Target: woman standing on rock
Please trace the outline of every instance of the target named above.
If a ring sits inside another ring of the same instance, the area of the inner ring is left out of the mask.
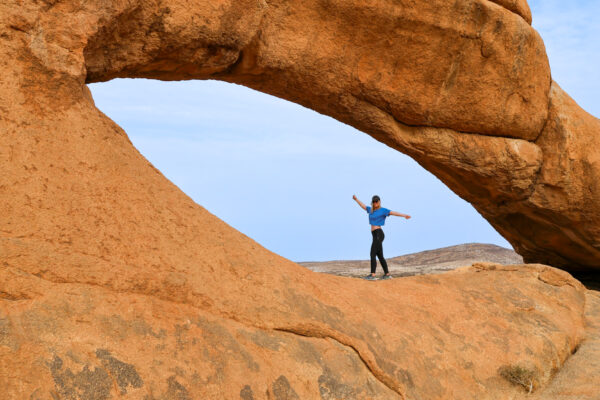
[[[372,197],[372,207],[365,206],[354,194],[353,199],[358,203],[360,207],[367,211],[369,215],[369,222],[371,226],[371,231],[373,239],[370,254],[371,270],[371,274],[366,276],[364,279],[371,280],[376,280],[375,274],[376,268],[376,256],[378,257],[384,271],[383,279],[391,279],[391,276],[388,270],[387,263],[383,255],[382,243],[384,239],[384,233],[381,228],[385,222],[385,218],[392,215],[406,218],[408,220],[410,216],[381,207],[379,196],[376,195]]]

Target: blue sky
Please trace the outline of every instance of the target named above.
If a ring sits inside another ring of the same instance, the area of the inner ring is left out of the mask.
[[[354,193],[367,204],[374,193],[380,196],[384,207],[413,215],[411,221],[391,216],[385,226],[384,255],[388,257],[469,242],[493,243],[510,248],[509,244],[467,203],[455,195],[436,178],[406,156],[344,124],[295,104],[240,86],[214,81],[163,82],[139,79],[120,80],[90,85],[97,106],[125,130],[138,150],[169,179],[198,203],[229,224],[276,253],[295,261],[317,261],[368,258],[371,239],[367,216],[351,198]],[[600,115],[600,27],[594,20],[600,13],[600,1],[572,1],[537,0],[529,2],[533,15],[533,25],[542,34],[549,56],[553,78],[583,107],[596,116]]]

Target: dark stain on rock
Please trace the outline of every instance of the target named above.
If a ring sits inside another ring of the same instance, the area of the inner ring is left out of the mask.
[[[69,320],[70,314],[63,313],[59,308],[55,309],[51,309],[47,304],[43,304],[36,308],[24,311],[21,317],[21,324],[28,327],[32,331],[36,332],[40,335],[43,333],[49,332],[54,333],[62,331],[64,322]]]
[[[77,364],[84,364],[84,361],[76,354],[71,350],[69,350],[66,352],[66,356],[70,359]]]
[[[297,313],[300,317],[304,317],[312,319],[316,319],[328,325],[332,328],[339,331],[348,332],[354,331],[351,326],[348,326],[347,319],[344,313],[337,307],[327,305],[313,298],[300,294],[293,290],[289,289],[285,291],[285,301],[287,305]]]
[[[533,309],[535,306],[535,302],[530,299],[517,288],[512,287],[505,294],[505,298],[512,304],[517,308],[522,309]]]
[[[175,325],[175,333],[177,348],[177,350],[182,351],[187,347],[188,343],[187,335],[187,331],[189,331],[189,326],[185,325]]]
[[[148,335],[158,339],[166,338],[166,329],[161,329],[156,333],[149,324],[145,320],[141,319],[139,320],[135,320],[131,321],[131,326],[134,332],[139,335]]]
[[[127,394],[127,387],[130,385],[135,388],[139,388],[143,386],[143,381],[132,364],[125,363],[113,357],[108,350],[102,349],[97,349],[96,355],[101,361],[103,367],[110,372],[111,376],[116,379],[122,394]]]
[[[167,379],[168,386],[167,391],[164,396],[165,399],[172,400],[191,400],[188,390],[181,384],[176,380],[176,376],[172,376]]]
[[[217,369],[217,379],[224,380],[224,371],[230,361],[228,358],[233,358],[244,362],[249,370],[256,372],[260,370],[260,365],[256,362],[252,356],[229,331],[229,330],[216,322],[208,320],[204,318],[199,317],[192,322],[198,327],[202,329],[201,334],[204,341],[214,352],[210,353],[209,357]]]
[[[240,392],[240,398],[243,400],[254,400],[253,393],[253,392],[250,386],[249,385],[245,385]]]
[[[374,348],[379,350],[379,352],[384,354],[389,355],[391,350],[388,346],[388,343],[384,341],[381,335],[378,330],[375,326],[365,322],[361,324],[362,331],[358,334],[355,335],[355,337],[359,338],[368,343],[372,345],[370,350],[375,354]],[[410,344],[403,338],[401,343],[399,343],[400,347],[405,347]]]
[[[160,394],[158,398],[153,395],[145,395],[143,399],[146,400],[192,400],[186,387],[181,384],[177,381],[177,377],[173,375],[167,379],[167,390],[161,396]]]
[[[89,369],[88,365],[84,366],[83,370],[75,374],[69,369],[63,370],[63,362],[60,357],[56,356],[48,366],[51,372],[58,392],[61,398],[69,400],[105,400],[109,398],[112,382],[105,368],[97,367],[92,370]]]
[[[528,347],[525,349],[525,353],[528,355],[533,356],[535,354],[530,347]]]
[[[184,369],[176,366],[174,369],[175,375],[179,377],[185,377],[186,374]]]
[[[43,400],[47,399],[47,396],[44,395],[44,391],[40,388],[37,388],[31,393],[28,399],[29,400]]]
[[[163,328],[158,332],[154,332],[151,326],[143,319],[129,320],[124,319],[121,315],[104,316],[100,317],[101,324],[107,327],[106,331],[112,335],[120,339],[124,339],[132,334],[140,336],[151,336],[158,339],[166,338],[166,332]]]
[[[0,290],[0,299],[8,300],[10,301],[31,300],[30,296],[24,293],[12,293]]]
[[[272,387],[275,400],[301,400],[295,391],[294,391],[286,377],[282,375],[273,383]]]
[[[352,400],[357,398],[357,394],[353,387],[342,383],[337,380],[328,368],[325,368],[322,375],[318,378],[319,390],[321,399],[326,400],[332,400],[339,399]]]
[[[17,350],[18,346],[14,339],[14,338],[11,334],[11,326],[10,319],[6,318],[0,318],[0,346],[4,346],[9,347],[12,351]]]
[[[295,346],[290,346],[287,348],[291,348],[293,352],[292,354],[295,360],[301,362],[315,364],[319,365],[323,368],[324,363],[321,352],[318,351],[312,343],[308,340],[299,337],[296,340]]]
[[[538,314],[533,317],[533,319],[535,322],[536,327],[541,328],[549,332],[553,333],[561,331],[556,327],[556,325],[543,315],[539,314]]]
[[[258,346],[274,351],[279,351],[280,345],[283,341],[275,336],[268,334],[262,331],[258,331],[250,333],[242,330],[238,330],[238,333],[242,335],[252,342]]]
[[[404,369],[399,369],[397,372],[397,376],[400,381],[404,383],[407,387],[411,388],[411,389],[415,387],[414,382],[410,373],[410,372]]]
[[[443,385],[438,378],[437,378],[432,374],[427,377],[427,384],[422,387],[417,388],[422,394],[423,398],[429,398],[444,399],[451,398],[447,392],[448,389]],[[423,361],[422,367],[424,371],[435,371],[439,369],[441,357],[432,358],[430,357],[425,357],[421,360]],[[397,374],[398,379],[401,379],[400,374]],[[422,351],[421,353],[423,356],[424,354]]]
[[[460,290],[463,296],[462,300],[468,307],[472,307],[473,303],[484,303],[495,304],[496,302],[494,298],[488,293],[483,293],[476,290],[470,290]]]
[[[396,373],[397,367],[393,362],[388,361],[386,357],[380,357],[379,353],[375,349],[370,343],[367,343],[369,349],[374,357],[376,362],[384,371],[393,376]],[[385,347],[382,347],[381,350],[386,355]]]
[[[531,332],[535,331],[538,335],[544,332],[548,332],[552,333],[560,331],[555,324],[539,312],[532,311],[530,312],[512,312],[507,318],[509,322],[513,322],[521,326],[527,332]]]

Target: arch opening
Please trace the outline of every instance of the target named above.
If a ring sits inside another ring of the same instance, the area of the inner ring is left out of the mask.
[[[479,242],[511,247],[470,204],[460,198],[434,176],[409,157],[340,122],[293,103],[237,85],[216,81],[165,82],[141,79],[128,79],[90,85],[97,107],[124,128],[139,151],[196,202],[232,226],[276,253],[297,262],[306,261],[352,260],[368,258],[370,238],[366,216],[351,198],[354,193],[366,203],[373,194],[380,194],[387,208],[411,214],[413,220],[389,219],[385,227],[387,238],[385,245],[386,258],[465,243]]]

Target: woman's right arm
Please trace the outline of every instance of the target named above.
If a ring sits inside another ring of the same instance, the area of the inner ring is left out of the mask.
[[[357,195],[353,195],[353,199],[359,204],[359,206],[365,210],[366,210],[366,206],[355,196]]]

